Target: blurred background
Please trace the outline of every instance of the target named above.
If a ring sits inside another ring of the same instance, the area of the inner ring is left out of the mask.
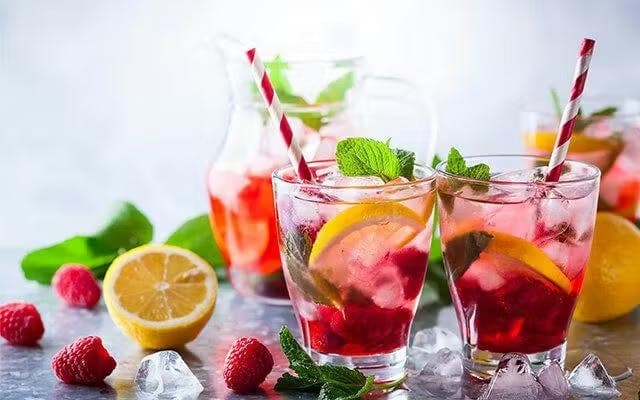
[[[633,0],[599,1],[422,1],[416,0],[303,2],[299,1],[143,0],[82,1],[78,0],[0,0],[0,244],[6,247],[35,247],[78,233],[92,233],[103,221],[116,200],[131,200],[153,220],[159,241],[188,217],[208,210],[204,174],[225,133],[229,104],[229,90],[221,61],[211,44],[216,32],[227,32],[267,49],[312,48],[365,56],[368,72],[404,77],[417,83],[437,105],[439,130],[438,151],[443,154],[453,144],[466,154],[521,152],[520,112],[526,104],[543,104],[550,109],[549,88],[556,87],[564,99],[568,91],[580,40],[587,35],[598,40],[586,88],[588,95],[613,95],[640,96],[640,52],[636,51],[640,32],[640,2]]]

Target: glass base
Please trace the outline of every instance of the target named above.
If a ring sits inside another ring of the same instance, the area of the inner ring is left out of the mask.
[[[463,358],[465,371],[477,378],[484,379],[488,379],[493,375],[500,360],[504,353],[497,353],[479,349],[475,346],[465,344],[463,351]],[[566,341],[561,344],[549,350],[536,353],[526,354],[530,360],[533,370],[536,371],[543,366],[556,360],[563,368],[566,354]]]
[[[343,356],[332,354],[321,354],[311,349],[311,355],[314,360],[321,364],[332,364],[345,366],[351,368],[356,368],[365,375],[372,375],[376,377],[376,382],[387,382],[399,379],[405,376],[406,346],[390,353],[367,356]]]
[[[244,268],[231,266],[227,268],[227,274],[234,289],[242,295],[256,300],[263,303],[272,305],[287,306],[291,304],[282,272],[280,271],[267,275],[263,275],[247,271]]]

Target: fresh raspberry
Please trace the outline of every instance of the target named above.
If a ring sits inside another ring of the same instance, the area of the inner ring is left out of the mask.
[[[225,360],[223,373],[224,379],[228,387],[238,393],[248,393],[254,391],[262,383],[273,368],[274,361],[272,356],[268,349],[261,342],[254,338],[250,337],[245,337],[239,339],[232,345],[227,354]]]
[[[88,336],[79,339],[61,349],[52,359],[51,366],[58,379],[67,384],[96,385],[101,384],[108,375],[110,375],[116,366],[116,362],[104,347],[101,338],[94,336]]]
[[[98,303],[101,295],[101,290],[98,281],[90,270],[86,266],[79,264],[65,264],[54,275],[52,283],[54,290],[59,297],[65,301],[68,305],[77,307],[92,308]]]
[[[401,274],[404,294],[405,299],[410,300],[414,299],[420,294],[425,278],[426,267],[428,262],[428,253],[413,247],[404,248],[397,252],[391,254],[391,261],[397,266],[398,270]]]
[[[31,346],[35,346],[42,337],[44,332],[44,326],[40,314],[34,305],[26,302],[13,302],[0,306],[0,335],[10,343],[16,345]]]

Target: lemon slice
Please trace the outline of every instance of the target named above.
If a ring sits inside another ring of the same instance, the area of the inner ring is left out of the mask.
[[[330,254],[340,257],[348,258],[350,254],[360,254],[367,253],[374,259],[380,250],[386,251],[391,247],[397,249],[409,242],[421,231],[425,228],[425,222],[419,215],[409,208],[399,203],[390,202],[388,203],[374,203],[360,204],[349,208],[337,214],[321,228],[313,245],[309,260],[309,264],[315,264],[319,260]]]
[[[640,230],[629,221],[618,215],[607,212],[598,212],[596,219],[592,248],[581,293],[579,297],[574,315],[575,320],[587,322],[598,322],[607,321],[625,315],[636,307],[640,302],[640,271],[638,267],[640,263]]]
[[[103,288],[105,301],[110,315],[115,324],[127,335],[144,348],[156,349],[175,348],[195,339],[210,318],[214,310],[218,288],[218,283],[213,268],[204,260],[190,251],[178,247],[166,245],[145,245],[124,253],[113,262],[104,279]]]
[[[524,239],[500,232],[488,232],[493,237],[484,251],[488,253],[502,254],[517,260],[527,265],[532,269],[549,280],[568,293],[571,289],[571,284],[568,278],[544,252],[532,243]]]
[[[482,253],[492,254],[505,256],[518,261],[552,282],[567,293],[571,291],[571,284],[568,278],[544,252],[532,243],[524,239],[500,232],[475,230],[459,234],[445,243],[445,252],[451,273],[454,278],[461,276]]]
[[[574,134],[571,139],[569,150],[570,153],[581,153],[598,151],[603,150],[616,150],[619,146],[618,141],[608,138],[602,138],[580,134]],[[551,153],[555,146],[556,132],[540,131],[532,133],[527,133],[525,136],[525,141],[528,146],[535,149],[546,152]]]

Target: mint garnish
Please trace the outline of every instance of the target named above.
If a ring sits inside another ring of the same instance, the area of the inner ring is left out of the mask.
[[[317,97],[313,102],[309,102],[295,92],[286,74],[289,64],[278,54],[274,59],[265,62],[265,66],[268,72],[273,86],[279,98],[283,103],[297,106],[303,108],[332,103],[336,103],[344,101],[347,93],[353,86],[355,82],[355,75],[353,71],[349,71],[328,83],[326,87],[318,93]],[[328,123],[328,119],[334,115],[337,111],[336,110],[320,111],[304,110],[300,111],[288,111],[288,116],[300,119],[306,126],[316,131]],[[253,91],[256,96],[260,94],[257,86],[253,83]],[[268,118],[267,113],[264,118]]]
[[[437,154],[435,154],[432,159],[431,166],[431,167],[435,169],[442,161],[441,157]]]
[[[280,344],[289,361],[289,367],[297,376],[285,372],[278,380],[275,386],[275,390],[281,392],[290,392],[294,391],[319,393],[318,400],[356,400],[368,393],[375,390],[387,390],[394,389],[400,385],[406,380],[406,376],[395,381],[383,384],[374,384],[374,376],[366,376],[359,371],[342,366],[330,365],[318,365],[304,350],[295,339],[287,327],[282,327],[279,334]]]
[[[336,147],[336,158],[339,169],[344,176],[375,176],[381,178],[385,183],[402,176],[403,177],[410,180],[414,178],[413,173],[415,158],[415,154],[409,151],[390,148],[389,143],[367,138],[356,137],[344,139],[339,142]]]
[[[98,278],[103,276],[113,260],[122,252],[150,242],[153,234],[153,228],[147,217],[131,203],[122,203],[105,227],[100,231],[93,235],[76,236],[53,245],[32,251],[25,255],[21,262],[21,266],[26,279],[49,285],[54,274],[61,265],[67,263],[78,263],[88,266]]]
[[[581,108],[578,110],[578,114],[574,126],[574,132],[579,134],[591,124],[595,122],[600,117],[613,117],[618,110],[618,108],[613,106],[607,106],[593,112],[589,115],[585,117]],[[562,118],[563,113],[560,104],[556,89],[551,89],[551,95],[554,108],[558,121]]]
[[[447,160],[446,171],[448,173],[478,180],[482,180],[486,181],[490,180],[490,167],[486,164],[482,163],[467,167],[466,162],[460,153],[455,147],[451,147]]]

